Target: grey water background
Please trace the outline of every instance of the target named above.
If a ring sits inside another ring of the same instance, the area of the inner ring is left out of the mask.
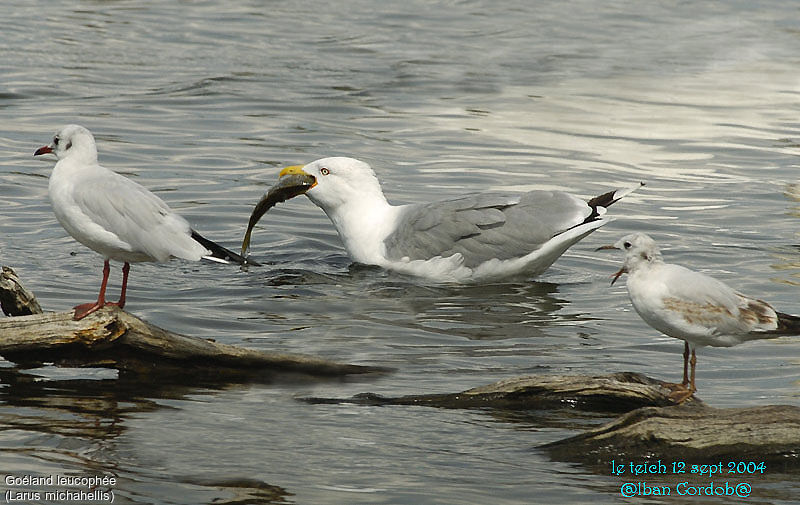
[[[800,313],[800,194],[797,183],[800,125],[800,5],[792,2],[517,1],[159,2],[155,1],[5,1],[0,24],[0,262],[14,267],[47,310],[63,310],[97,296],[102,258],[70,239],[54,219],[47,198],[47,178],[55,161],[31,156],[63,124],[77,122],[96,133],[101,162],[152,189],[208,237],[236,249],[252,207],[283,167],[331,155],[349,155],[372,163],[392,203],[422,201],[489,189],[562,189],[587,197],[644,180],[648,185],[609,210],[617,219],[575,246],[542,276],[483,286],[447,286],[351,265],[327,217],[303,197],[269,212],[255,231],[252,252],[265,266],[244,271],[222,265],[181,262],[133,265],[127,309],[141,318],[177,332],[258,349],[310,354],[343,362],[394,367],[397,371],[376,379],[206,387],[119,383],[114,371],[43,368],[21,372],[0,361],[0,473],[7,475],[116,475],[116,503],[482,504],[553,503],[629,503],[618,494],[622,479],[605,471],[550,460],[537,446],[569,436],[607,418],[561,413],[306,404],[302,396],[344,398],[367,391],[388,395],[452,392],[526,374],[599,374],[631,370],[666,380],[680,379],[682,344],[650,329],[633,313],[622,283],[609,287],[610,275],[620,267],[621,255],[593,250],[633,231],[647,231],[661,244],[666,259],[706,272],[787,312]],[[800,341],[787,338],[698,353],[698,396],[717,408],[800,403]],[[797,479],[769,468],[765,475],[732,479],[752,482],[751,503],[796,503]],[[115,264],[109,292],[116,298],[121,274]],[[740,503],[742,499],[710,498],[690,503]]]

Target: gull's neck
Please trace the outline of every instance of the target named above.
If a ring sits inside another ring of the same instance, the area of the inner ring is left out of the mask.
[[[73,173],[89,169],[95,169],[99,166],[98,161],[97,152],[93,149],[83,148],[74,150],[67,156],[59,159],[54,168],[53,175],[57,176],[61,173]]]
[[[361,194],[358,198],[352,198],[336,206],[322,207],[336,228],[349,254],[355,262],[367,264],[382,264],[385,260],[385,249],[384,240],[394,229],[400,207],[389,204],[382,192]]]
[[[63,213],[74,206],[74,199],[73,192],[75,187],[85,184],[87,180],[109,170],[97,164],[97,153],[95,149],[84,148],[72,151],[69,155],[59,159],[52,171],[48,183],[49,198],[58,219],[68,230]]]
[[[71,148],[62,150],[60,145],[56,153],[60,161],[76,165],[96,165],[98,162],[98,155],[96,145],[93,138],[88,135],[75,135],[71,141]]]
[[[665,331],[653,317],[654,305],[660,306],[661,295],[665,293],[666,286],[659,272],[665,264],[658,253],[643,259],[638,253],[636,257],[628,258],[625,264],[628,274],[626,285],[632,304],[639,315],[652,326],[661,331]]]

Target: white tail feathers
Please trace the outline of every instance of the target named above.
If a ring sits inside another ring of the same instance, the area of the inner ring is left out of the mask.
[[[622,188],[614,192],[613,200],[616,201],[628,195],[646,185],[644,182],[640,182],[638,186],[635,186],[626,188]]]
[[[202,256],[201,258],[205,260],[206,260],[223,264],[230,264],[230,262],[223,259],[208,255],[206,256]]]

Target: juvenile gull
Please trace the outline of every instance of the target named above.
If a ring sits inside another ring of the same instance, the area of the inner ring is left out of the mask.
[[[572,245],[609,221],[604,215],[607,207],[639,187],[615,190],[586,201],[562,191],[531,191],[526,193],[496,192],[472,194],[458,198],[431,203],[394,206],[387,202],[375,173],[367,163],[347,157],[333,157],[317,160],[304,166],[288,167],[281,171],[279,181],[261,200],[252,213],[242,248],[242,256],[247,253],[253,228],[263,214],[276,203],[303,193],[327,214],[334,225],[351,259],[359,263],[372,265],[442,281],[467,282],[485,282],[523,274],[538,276]]]
[[[49,196],[56,218],[68,233],[79,242],[105,257],[102,283],[97,301],[75,306],[74,319],[78,320],[108,304],[124,306],[130,262],[154,261],[163,262],[173,257],[196,261],[202,258],[219,262],[244,263],[244,258],[203,237],[192,229],[185,219],[171,210],[161,199],[140,185],[98,164],[95,140],[90,131],[80,125],[66,125],[54,137],[52,143],[35,151],[34,156],[53,153],[58,159],[49,180]],[[115,303],[105,302],[105,292],[110,270],[109,259],[124,262],[120,300]]]
[[[681,384],[668,384],[673,390],[672,398],[677,402],[685,401],[696,391],[695,378],[696,348],[704,346],[730,347],[747,341],[800,334],[800,317],[778,312],[766,302],[742,294],[714,278],[678,265],[665,263],[655,242],[647,234],[635,233],[626,236],[615,243],[598,249],[619,249],[625,251],[625,260],[621,269],[614,274],[612,284],[624,273],[628,273],[627,288],[633,306],[642,319],[656,330],[685,342],[683,380]],[[686,375],[691,362],[691,376]]]

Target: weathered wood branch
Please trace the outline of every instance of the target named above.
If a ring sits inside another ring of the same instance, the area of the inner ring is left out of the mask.
[[[352,403],[374,405],[416,405],[445,408],[465,408],[488,407],[506,409],[537,409],[565,407],[591,411],[620,413],[644,406],[667,406],[675,404],[669,397],[671,391],[660,382],[640,374],[624,372],[601,376],[531,376],[508,379],[457,393],[385,397],[369,393],[361,394],[348,399],[308,398],[304,401],[315,403]],[[689,403],[700,403],[699,399],[691,398]]]
[[[114,306],[108,306],[79,321],[73,321],[71,312],[48,313],[17,317],[0,320],[0,355],[20,365],[37,365],[48,362],[66,366],[99,366],[116,368],[123,372],[174,374],[196,374],[208,369],[215,374],[246,376],[256,374],[260,370],[295,372],[320,376],[330,376],[378,372],[378,368],[365,366],[342,364],[313,357],[258,351],[173,333],[146,322]]]
[[[741,409],[712,409],[693,397],[677,407],[669,397],[671,390],[657,380],[635,373],[617,373],[603,376],[535,376],[515,378],[452,394],[411,395],[391,398],[367,393],[344,399],[309,398],[304,400],[313,403],[352,403],[368,405],[414,405],[445,408],[492,408],[500,410],[550,410],[624,413],[618,419],[579,435],[541,447],[555,460],[572,461],[598,467],[602,473],[608,473],[608,464],[612,459],[638,461],[648,458],[660,458],[671,461],[688,461],[694,463],[729,461],[764,461],[781,471],[800,468],[800,408],[789,406],[769,406]],[[549,411],[546,423],[558,424],[558,414]],[[569,420],[575,416],[568,413],[565,417]]]
[[[640,459],[644,457],[698,463],[725,460],[764,461],[783,470],[800,468],[800,407],[770,406],[741,409],[713,409],[694,398],[676,407],[668,396],[672,391],[659,381],[636,373],[617,373],[603,376],[533,376],[510,379],[452,394],[411,395],[391,398],[367,393],[347,399],[307,398],[310,403],[354,403],[368,405],[415,405],[446,408],[557,409],[615,413],[626,413],[614,421],[571,438],[542,446],[555,459],[601,466],[606,473],[609,460],[617,458]],[[161,377],[186,381],[208,380],[226,382],[259,379],[273,374],[290,372],[318,376],[333,376],[386,372],[383,368],[342,364],[311,357],[256,351],[173,333],[149,324],[113,306],[109,306],[79,321],[73,321],[71,312],[27,315],[0,320],[0,355],[24,366],[36,366],[49,362],[66,366],[97,366],[118,368],[122,377],[146,377],[151,383]],[[35,299],[5,269],[0,288],[4,307],[27,307],[36,312]]]
[[[38,314],[43,312],[38,302],[33,294],[25,288],[12,268],[3,265],[0,275],[0,305],[4,314],[8,316],[18,316],[34,314]]]
[[[114,306],[106,307],[78,321],[72,320],[72,312],[43,313],[0,319],[0,356],[23,366],[38,366],[45,363],[74,367],[99,367],[116,368],[122,373],[166,377],[207,378],[212,377],[227,381],[271,378],[269,374],[290,372],[314,376],[338,376],[387,372],[385,368],[345,364],[308,356],[268,352],[238,347],[199,338],[177,334],[148,323]],[[9,306],[39,307],[34,297],[22,287],[15,275],[9,282],[0,287],[4,300],[17,298],[17,302],[10,301]]]
[[[747,408],[718,409],[699,405],[683,404],[678,406],[659,408],[649,407],[637,409],[609,423],[576,436],[542,446],[554,459],[596,465],[606,470],[611,459],[639,461],[644,458],[697,463],[716,463],[722,461],[766,462],[770,473],[800,469],[800,407],[781,405]]]

